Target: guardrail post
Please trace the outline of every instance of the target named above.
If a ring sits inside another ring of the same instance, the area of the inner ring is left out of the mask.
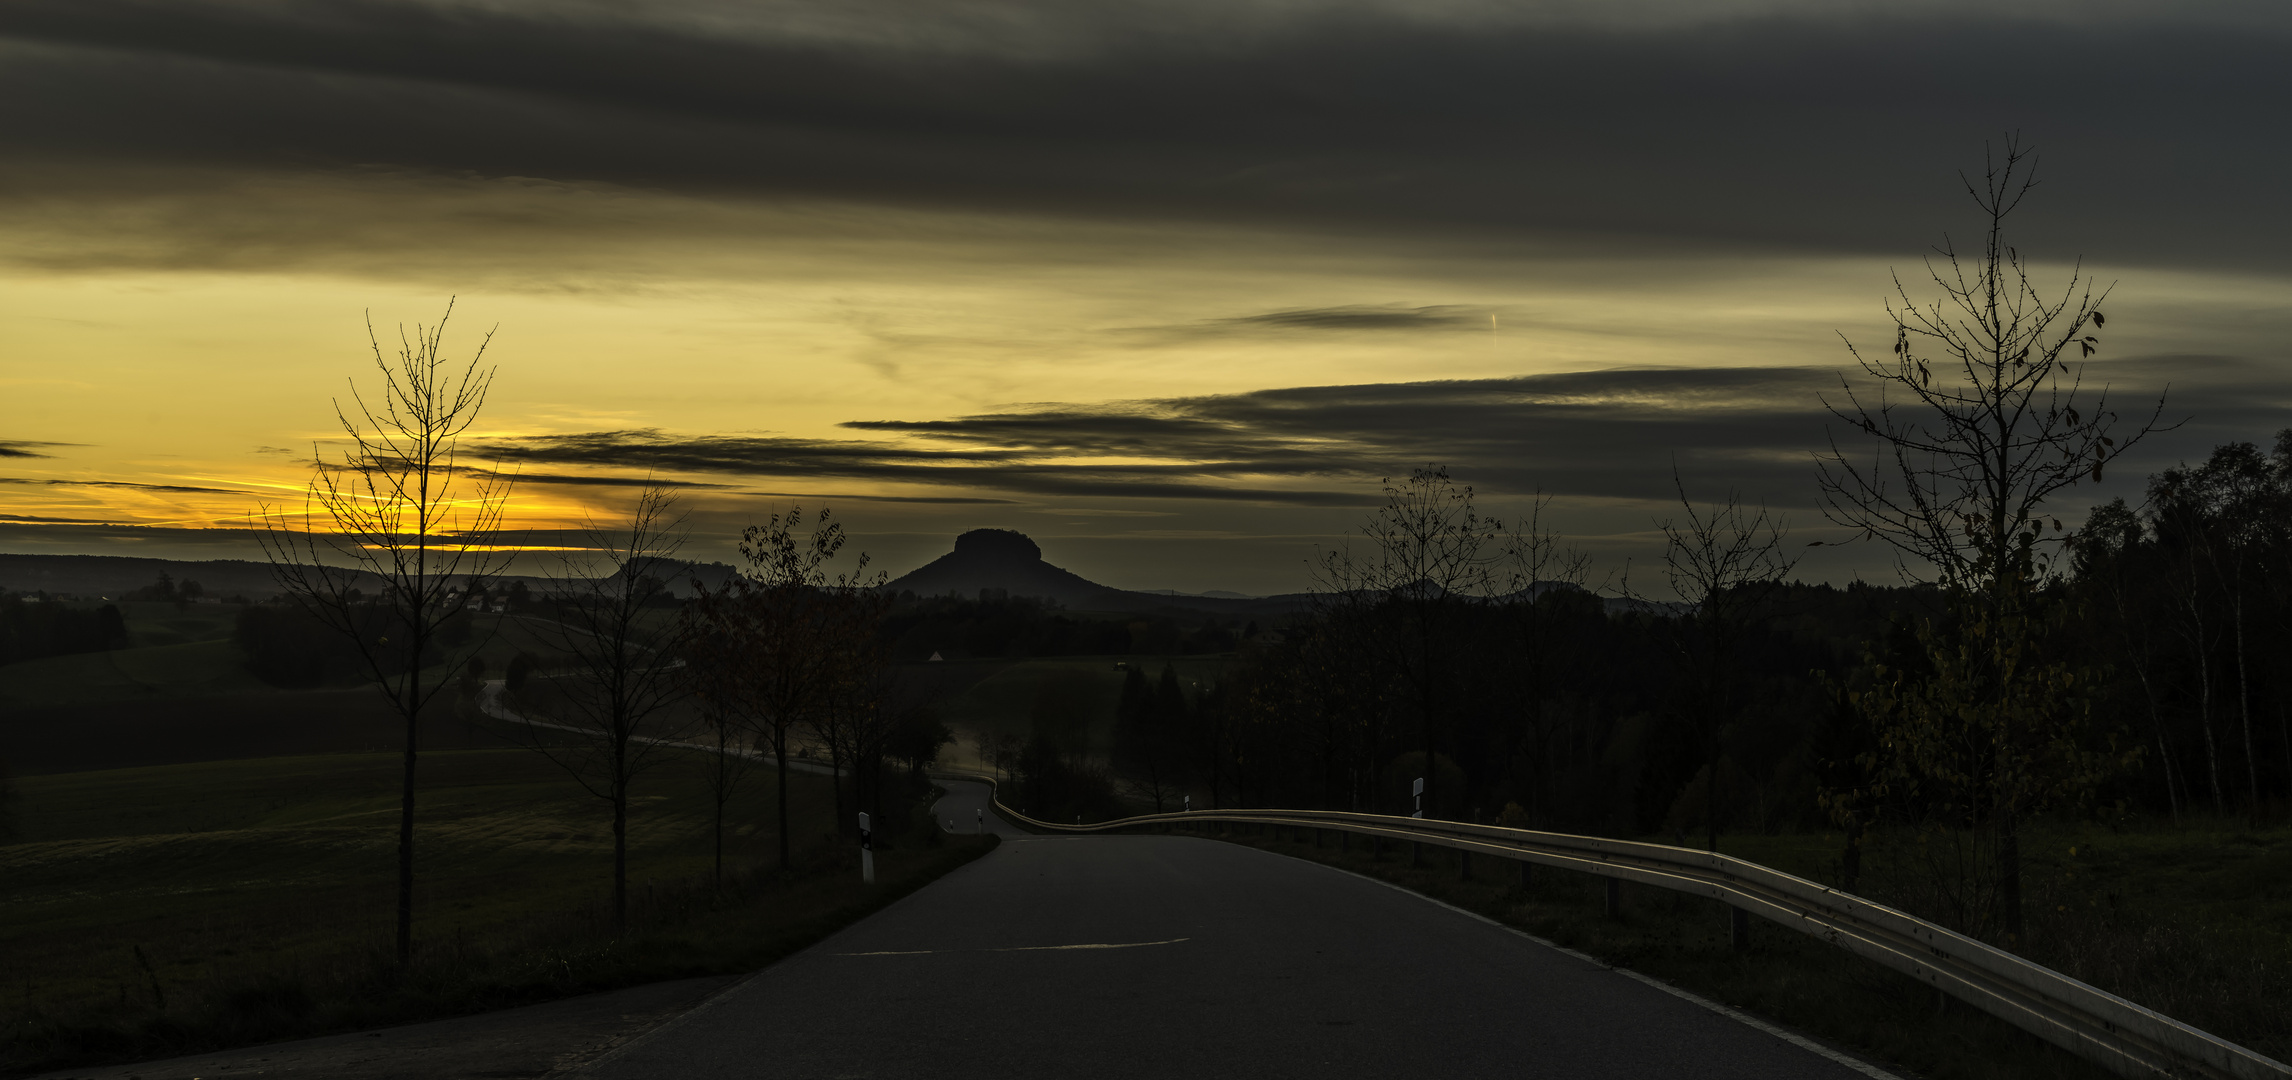
[[[1467,851],[1459,851],[1459,874],[1460,880],[1467,881],[1471,880],[1471,853]]]
[[[1350,831],[1339,830],[1338,834],[1340,841],[1340,852],[1349,852],[1349,847]]]
[[[1604,907],[1605,915],[1610,918],[1620,918],[1622,913],[1622,883],[1619,878],[1609,877],[1603,879],[1605,884],[1604,895]]]
[[[1749,913],[1742,908],[1729,905],[1729,932],[1730,948],[1743,951],[1749,947],[1750,923]]]
[[[1423,846],[1421,842],[1411,841],[1411,868],[1421,867],[1423,863]]]
[[[1519,865],[1520,888],[1527,889],[1533,884],[1533,870],[1534,864],[1525,860],[1520,860]]]

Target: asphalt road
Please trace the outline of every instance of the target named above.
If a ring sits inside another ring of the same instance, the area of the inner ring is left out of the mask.
[[[1847,1080],[1862,1073],[1655,988],[1420,898],[1337,870],[1244,847],[1182,836],[1036,837],[1007,831],[997,851],[759,975],[582,1070],[605,1080],[664,1080],[766,1077],[1280,1077],[1733,1078]],[[938,815],[970,832],[984,785],[956,785]]]

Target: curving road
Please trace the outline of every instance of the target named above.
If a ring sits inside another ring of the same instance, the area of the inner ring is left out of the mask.
[[[1844,1080],[1872,1075],[1653,987],[1414,895],[1329,868],[1236,845],[1180,836],[1035,837],[1012,830],[987,811],[986,827],[1006,837],[998,850],[804,952],[787,959],[582,1071],[607,1080],[779,1077],[1377,1077],[1638,1078],[1655,1076]],[[937,816],[971,832],[986,786],[952,783]]]

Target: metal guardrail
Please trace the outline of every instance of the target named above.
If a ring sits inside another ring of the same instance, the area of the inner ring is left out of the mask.
[[[1040,821],[1011,810],[997,798],[993,806],[1022,827],[1045,833],[1092,834],[1144,828],[1236,824],[1319,829],[1427,845],[1579,872],[1707,897],[1825,941],[1920,981],[2122,1076],[2206,1078],[2210,1080],[2287,1080],[2292,1067],[1954,931],[1848,893],[1731,856],[1663,845],[1434,820],[1330,811],[1220,810],[1144,815],[1097,824],[1071,825]],[[996,783],[986,776],[943,774],[950,778]]]

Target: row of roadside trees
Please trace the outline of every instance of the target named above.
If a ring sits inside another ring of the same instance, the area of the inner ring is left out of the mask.
[[[490,332],[467,363],[451,362],[443,346],[448,316],[406,334],[387,352],[369,327],[377,379],[335,402],[344,452],[321,460],[301,508],[264,509],[262,537],[277,580],[295,608],[343,642],[360,676],[378,686],[403,723],[395,951],[401,967],[413,956],[415,835],[421,715],[460,684],[495,712],[521,721],[520,734],[608,807],[614,836],[612,890],[615,925],[626,924],[629,816],[638,778],[669,754],[703,752],[715,804],[716,876],[722,882],[726,806],[760,760],[776,768],[778,867],[793,868],[788,778],[797,741],[827,748],[841,823],[846,817],[844,777],[852,778],[852,805],[887,810],[886,765],[897,759],[918,773],[947,739],[924,694],[889,677],[881,644],[886,602],[864,575],[866,560],[848,574],[829,570],[845,543],[841,524],[795,510],[746,531],[741,572],[720,583],[689,582],[692,595],[679,599],[685,519],[667,488],[647,484],[624,520],[590,523],[559,557],[544,595],[521,595],[504,616],[547,647],[541,671],[512,664],[516,696],[495,697],[477,657],[490,635],[469,632],[469,609],[510,566],[502,518],[514,477],[462,461],[460,437],[479,418],[495,374],[483,361]]]

